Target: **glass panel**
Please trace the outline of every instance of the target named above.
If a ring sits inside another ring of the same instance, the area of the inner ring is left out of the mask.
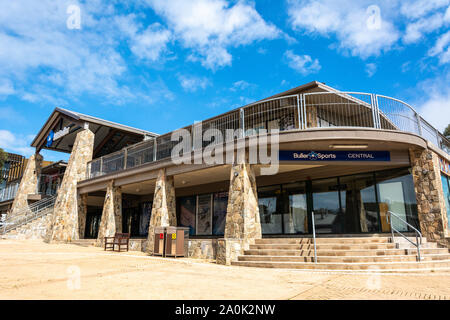
[[[143,204],[142,202],[142,207],[140,220],[139,231],[140,236],[148,236],[148,231],[151,214],[152,208],[152,202],[144,202]]]
[[[178,225],[182,227],[189,227],[190,229],[189,234],[191,235],[195,235],[195,221],[196,203],[196,199],[195,195],[190,197],[185,197],[179,198],[179,215],[180,217]]]
[[[328,179],[313,181],[312,185],[313,187],[313,209],[315,216],[316,233],[343,233],[343,227],[342,218],[340,214],[340,203],[337,179],[333,178],[334,179]]]
[[[262,232],[264,234],[282,234],[282,215],[277,211],[278,198],[281,193],[280,186],[272,186],[258,189],[258,199]]]
[[[448,225],[449,231],[450,229],[450,179],[446,176],[442,174],[441,178],[442,178],[443,191],[446,205],[448,222],[449,222]]]
[[[197,230],[196,235],[211,235],[212,231],[212,194],[207,194],[205,195],[199,195],[197,201]]]
[[[376,178],[378,185],[378,194],[381,222],[385,218],[386,212],[390,211],[417,228],[418,227],[417,208],[413,178],[407,169],[395,170],[376,173]],[[408,226],[397,219],[393,218],[393,224],[396,229],[400,231],[408,231]]]
[[[286,185],[283,185],[283,198],[284,216],[283,220],[284,222],[284,233],[289,234],[301,234],[308,233],[307,197],[306,190],[306,185],[303,181],[303,183],[299,183]]]
[[[228,200],[228,193],[224,192],[222,193],[218,193],[214,194],[214,206],[213,229],[213,234],[216,235],[224,235],[225,226]]]
[[[373,173],[353,176],[345,177],[339,179],[340,184],[343,220],[343,228],[345,233],[374,232],[379,232],[380,228],[378,208],[376,198],[375,182],[374,180]]]

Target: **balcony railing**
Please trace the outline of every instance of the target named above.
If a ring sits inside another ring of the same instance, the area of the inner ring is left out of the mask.
[[[193,125],[183,128],[191,134],[191,140],[187,142],[187,147],[193,151],[204,148],[208,145],[220,144],[231,139],[247,137],[257,134],[263,129],[267,130],[276,129],[283,131],[292,131],[326,127],[356,127],[394,130],[414,133],[428,140],[450,155],[450,141],[426,121],[409,105],[399,100],[385,96],[365,93],[349,92],[315,92],[264,100],[229,112]],[[91,161],[88,166],[87,178],[92,178],[161,160],[171,158],[172,148],[180,142],[171,140],[172,132],[125,148],[118,152]],[[218,130],[223,138],[211,141],[203,141],[197,146],[195,136],[203,134],[209,129]],[[231,129],[237,133],[231,136],[227,135],[227,129]]]

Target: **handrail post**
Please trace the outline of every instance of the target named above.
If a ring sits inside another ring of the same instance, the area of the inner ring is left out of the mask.
[[[317,256],[316,239],[315,222],[314,210],[313,212],[312,210],[312,219],[313,235],[314,251],[314,261],[317,265]]]

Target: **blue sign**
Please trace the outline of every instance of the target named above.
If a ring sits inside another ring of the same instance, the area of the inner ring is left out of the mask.
[[[47,138],[46,145],[47,147],[51,147],[53,143],[54,139],[54,132],[53,130],[51,131],[50,132]]]
[[[279,151],[279,160],[282,161],[389,161],[391,160],[389,151]]]

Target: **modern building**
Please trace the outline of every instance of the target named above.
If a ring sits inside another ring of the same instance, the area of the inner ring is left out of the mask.
[[[412,236],[417,228],[426,240],[446,247],[449,243],[450,194],[449,187],[450,141],[426,121],[410,106],[400,100],[381,95],[338,91],[322,83],[314,81],[181,129],[161,135],[58,108],[52,114],[32,143],[37,152],[28,163],[18,197],[28,197],[29,189],[34,191],[40,150],[47,149],[71,154],[47,230],[46,241],[69,241],[92,238],[101,246],[103,237],[119,232],[131,233],[134,248],[152,253],[153,247],[153,230],[159,226],[180,226],[190,228],[189,252],[191,256],[214,258],[220,263],[228,264],[261,238],[283,238],[310,237],[314,233],[322,237],[338,236],[355,237],[390,234],[392,225],[396,230]],[[270,142],[266,150],[261,147]]]
[[[17,154],[7,153],[7,159],[1,171],[0,196],[0,216],[3,220],[11,210],[13,206],[16,195],[19,189],[20,184],[25,168],[27,167],[28,161],[25,157]],[[37,175],[37,190],[29,195],[27,204],[30,205],[35,202],[40,200],[44,197],[56,195],[59,185],[62,180],[67,163],[61,161],[57,163],[53,163],[49,161],[43,161],[41,165],[42,167],[40,174]]]

